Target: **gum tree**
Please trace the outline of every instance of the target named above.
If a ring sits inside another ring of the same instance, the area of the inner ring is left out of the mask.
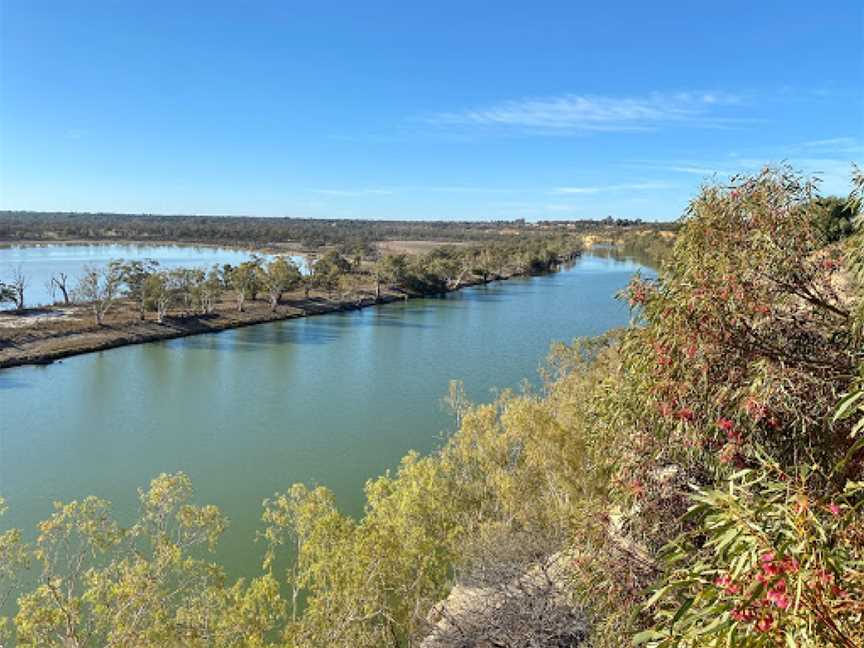
[[[156,260],[147,258],[139,260],[119,261],[119,272],[122,280],[126,287],[127,295],[131,299],[138,305],[139,313],[139,317],[142,321],[145,317],[145,304],[146,300],[145,289],[145,285],[149,277],[158,271],[159,264]]]
[[[101,326],[107,313],[115,304],[121,295],[122,281],[121,270],[117,263],[113,262],[104,267],[85,266],[83,274],[79,280],[76,292],[79,301],[89,304],[92,310],[96,325]]]
[[[261,270],[261,281],[270,301],[271,311],[275,312],[283,293],[290,291],[297,287],[300,283],[302,276],[296,264],[291,260],[284,257],[277,257]]]
[[[339,286],[340,278],[351,271],[351,263],[336,251],[329,251],[317,260],[312,267],[312,275],[316,285],[327,291],[331,296],[335,289]]]
[[[244,312],[245,304],[247,299],[254,299],[257,292],[260,288],[260,277],[259,264],[252,261],[242,263],[238,266],[230,269],[230,273],[228,277],[230,284],[234,291],[238,312]]]

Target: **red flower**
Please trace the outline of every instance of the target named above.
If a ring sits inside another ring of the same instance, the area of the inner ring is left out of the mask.
[[[763,571],[767,576],[771,577],[779,575],[783,573],[783,567],[776,563],[764,563],[763,566]]]
[[[724,575],[719,577],[715,580],[715,585],[721,588],[728,594],[735,594],[740,591],[740,587],[733,582],[729,576]]]
[[[755,617],[755,611],[751,609],[737,609],[732,611],[730,615],[734,620],[744,622],[748,622],[752,621]]]
[[[848,597],[848,592],[842,589],[839,586],[835,585],[832,588],[832,593],[834,596],[842,599]]]
[[[692,421],[694,418],[694,413],[692,409],[685,407],[679,410],[678,414],[678,418],[684,421]]]
[[[732,430],[734,426],[733,422],[729,419],[721,417],[717,422],[718,427],[723,430],[728,432]]]
[[[783,560],[783,567],[787,573],[795,573],[799,570],[800,566],[797,560],[791,557]]]
[[[759,619],[756,625],[756,629],[760,632],[768,632],[772,627],[774,622],[771,617],[763,617]]]
[[[768,591],[766,595],[766,600],[767,600],[780,609],[787,609],[790,603],[785,591],[785,581],[780,580],[774,588]]]
[[[841,514],[841,510],[840,506],[833,502],[831,502],[827,507],[827,508],[834,517],[838,516]]]

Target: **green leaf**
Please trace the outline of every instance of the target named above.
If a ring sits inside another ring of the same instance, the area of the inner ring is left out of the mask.
[[[840,402],[840,404],[834,414],[832,421],[835,422],[846,418],[852,414],[852,408],[860,399],[864,405],[864,390],[853,392],[844,397]]]
[[[649,629],[636,634],[633,638],[633,645],[640,645],[655,640],[661,639],[667,636],[666,634],[653,629]]]
[[[644,605],[644,609],[648,609],[654,605],[670,588],[672,584],[667,584],[655,592],[648,600]]]
[[[690,597],[681,605],[676,613],[672,619],[670,623],[670,627],[673,627],[678,621],[692,606],[695,600],[695,597]]]

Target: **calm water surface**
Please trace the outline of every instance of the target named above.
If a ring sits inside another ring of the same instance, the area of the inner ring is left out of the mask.
[[[94,494],[113,501],[119,518],[129,522],[135,513],[135,492],[158,473],[182,470],[191,475],[199,503],[214,503],[230,516],[231,524],[218,553],[233,575],[253,572],[259,563],[261,546],[252,544],[264,498],[298,481],[329,486],[344,509],[355,514],[362,510],[362,483],[394,466],[411,448],[428,453],[454,425],[441,403],[450,379],[462,379],[473,400],[489,400],[495,387],[516,387],[523,378],[536,379],[537,369],[553,341],[600,333],[628,322],[628,309],[612,297],[641,265],[631,262],[585,255],[569,270],[548,276],[513,280],[465,290],[442,297],[253,327],[220,333],[119,349],[71,358],[47,367],[24,367],[0,371],[0,488],[11,509],[1,524],[32,530],[35,522],[50,515],[52,501]]]
[[[252,256],[248,251],[207,246],[201,247],[174,245],[104,244],[80,245],[52,244],[51,245],[25,246],[14,245],[0,248],[0,280],[10,280],[15,269],[20,268],[29,281],[25,293],[25,302],[28,307],[53,303],[48,284],[53,273],[66,272],[70,278],[69,287],[73,288],[87,265],[103,266],[113,259],[135,260],[148,258],[155,259],[164,268],[187,267],[209,267],[215,264],[227,264],[238,265]],[[293,257],[300,265],[304,263],[303,257]]]

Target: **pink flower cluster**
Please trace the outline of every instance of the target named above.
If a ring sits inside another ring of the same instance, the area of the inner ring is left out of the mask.
[[[796,573],[799,569],[799,562],[791,557],[781,560],[776,558],[774,552],[769,552],[762,555],[760,559],[761,572],[756,576],[757,580],[764,584],[767,589],[765,600],[769,603],[781,609],[787,609],[790,603],[787,593],[787,584],[784,575]]]
[[[734,583],[734,582],[730,577],[726,575],[722,575],[715,580],[715,585],[722,589],[727,594],[733,595],[740,592],[740,586]]]
[[[717,426],[727,433],[727,438],[730,443],[740,444],[743,440],[741,432],[735,428],[733,421],[724,417],[720,417],[717,422]]]
[[[629,304],[634,307],[637,304],[644,304],[647,299],[647,292],[645,286],[641,284],[635,284],[630,287]]]
[[[742,623],[753,623],[757,632],[768,632],[774,627],[777,620],[777,614],[788,609],[791,605],[786,577],[799,571],[800,566],[796,558],[788,557],[779,560],[774,552],[768,552],[760,556],[756,580],[765,586],[764,598],[753,602],[753,604],[734,609],[730,614],[731,618]],[[743,589],[729,575],[721,575],[715,581],[715,585],[727,595],[738,595]],[[772,612],[772,607],[777,612]]]
[[[683,421],[690,422],[694,420],[695,416],[693,410],[687,407],[682,407],[679,411],[677,415],[679,419]]]
[[[751,397],[745,401],[745,407],[748,414],[755,422],[763,422],[768,427],[773,430],[779,428],[779,422],[775,416],[771,415],[767,407],[763,404]]]
[[[721,463],[728,464],[732,464],[739,467],[744,467],[745,461],[740,451],[743,443],[743,437],[740,431],[736,429],[735,425],[732,420],[721,416],[717,421],[716,424],[719,429],[726,432],[727,442],[721,451],[718,458]]]

